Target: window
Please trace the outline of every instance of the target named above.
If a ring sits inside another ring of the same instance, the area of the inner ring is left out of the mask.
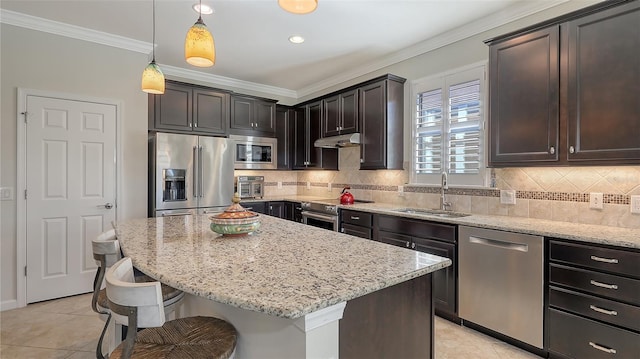
[[[410,182],[420,184],[440,184],[442,172],[447,172],[450,185],[465,185],[484,186],[486,182],[484,160],[484,99],[485,67],[482,65],[420,80],[413,82],[413,97],[416,101],[413,126],[412,178]]]

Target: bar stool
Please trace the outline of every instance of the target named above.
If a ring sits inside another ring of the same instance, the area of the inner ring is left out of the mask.
[[[99,266],[94,281],[92,300],[91,306],[94,311],[106,319],[110,314],[110,310],[105,288],[103,288],[104,282],[104,277],[107,270],[121,258],[121,253],[119,243],[115,234],[115,230],[111,229],[99,235],[96,239],[92,241],[93,256]],[[161,288],[163,299],[164,310],[166,315],[174,315],[184,296],[184,292],[163,284],[162,283]],[[102,358],[102,341],[108,325],[105,325],[96,349],[96,357]],[[112,348],[118,343],[122,335],[122,327],[116,324],[113,344],[109,346]],[[145,275],[135,276],[135,282],[153,282],[153,279]],[[124,316],[119,322],[127,322]]]
[[[126,257],[114,264],[106,273],[106,289],[110,308],[113,313],[126,316],[129,328],[126,339],[110,355],[110,359],[123,358],[128,359],[133,356],[140,358],[206,358],[227,359],[233,357],[237,341],[238,334],[233,325],[224,320],[211,317],[190,317],[166,321],[163,306],[162,296],[159,282],[134,283],[133,269],[131,259]],[[147,328],[137,333],[137,327],[143,327]]]

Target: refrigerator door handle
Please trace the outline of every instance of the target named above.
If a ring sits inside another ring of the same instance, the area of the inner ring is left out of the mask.
[[[199,188],[199,195],[200,197],[204,197],[203,190],[203,186],[202,159],[202,146],[199,146],[198,159],[198,168],[199,174],[198,172]]]
[[[197,164],[198,164],[197,160],[198,160],[197,150],[197,146],[193,146],[193,193],[194,197],[198,197],[198,187],[197,189],[198,181],[198,168]]]

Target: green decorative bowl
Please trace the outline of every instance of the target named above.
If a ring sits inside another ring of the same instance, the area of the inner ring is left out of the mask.
[[[223,212],[209,217],[210,221],[210,229],[214,232],[221,234],[224,236],[241,236],[249,234],[257,230],[260,226],[260,215],[254,212],[244,209],[239,203],[240,199],[238,195],[233,198],[234,203]]]

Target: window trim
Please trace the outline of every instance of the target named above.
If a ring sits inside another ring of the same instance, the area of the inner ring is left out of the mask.
[[[410,171],[409,180],[411,185],[440,185],[441,174],[416,174],[416,138],[417,134],[416,125],[417,118],[416,101],[418,94],[439,88],[449,96],[449,89],[450,85],[476,79],[480,79],[480,96],[482,116],[480,127],[482,143],[480,150],[480,173],[472,175],[468,174],[454,174],[448,173],[449,185],[460,187],[487,188],[489,181],[490,172],[487,166],[487,137],[486,124],[488,116],[488,106],[487,61],[481,61],[429,76],[412,81],[411,88],[411,125],[410,141],[411,145],[410,160]],[[432,86],[438,82],[441,86]],[[446,148],[443,152],[448,152]]]

